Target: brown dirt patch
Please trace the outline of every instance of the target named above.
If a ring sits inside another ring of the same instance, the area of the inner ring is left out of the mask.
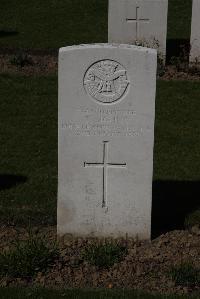
[[[196,81],[200,81],[200,71],[197,69],[193,68],[189,69],[186,71],[177,71],[176,67],[172,66],[173,65],[170,65],[166,66],[165,72],[163,76],[159,79],[166,80],[183,80]]]
[[[63,287],[68,288],[117,288],[140,289],[150,292],[156,293],[158,292],[163,293],[192,294],[196,292],[200,292],[200,285],[194,288],[176,285],[167,274],[173,265],[178,265],[185,261],[195,263],[196,267],[200,268],[200,229],[195,227],[189,231],[172,231],[160,236],[152,241],[142,242],[129,239],[119,241],[127,243],[128,253],[121,262],[117,263],[109,269],[100,269],[96,266],[91,265],[86,261],[84,261],[82,255],[83,249],[91,243],[99,241],[96,239],[71,239],[68,237],[60,239],[59,244],[60,256],[56,261],[52,269],[48,272],[44,274],[40,272],[32,281],[28,280],[14,279],[5,276],[0,282],[0,285],[5,286],[23,285],[28,286],[39,286],[57,288]],[[28,233],[23,229],[0,227],[0,234],[1,241],[0,250],[7,250],[12,246],[12,242],[18,235],[18,239],[24,240],[28,237]],[[34,229],[34,233],[47,238],[47,240],[56,240],[56,227],[49,227],[47,228],[38,228]]]
[[[26,61],[24,66],[17,65],[19,64],[12,61],[17,58],[20,60],[16,55],[11,55],[5,54],[7,55],[0,55],[0,73],[7,73],[23,75],[27,76],[38,75],[44,75],[55,74],[57,73],[58,65],[57,57],[53,55],[29,55],[27,54],[28,61],[27,62]]]
[[[42,75],[57,74],[58,66],[58,57],[54,53],[47,54],[38,52],[34,54],[27,52],[24,53],[28,59],[29,63],[25,63],[25,65],[21,66],[12,61],[20,55],[10,53],[6,54],[0,52],[0,73],[7,73],[23,75],[27,76],[38,75]],[[166,66],[164,74],[159,79],[166,80],[185,80],[200,81],[200,70],[191,69],[187,71],[177,71],[176,67],[172,66]]]

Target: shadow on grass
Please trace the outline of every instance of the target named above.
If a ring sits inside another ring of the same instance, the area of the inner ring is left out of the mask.
[[[167,40],[166,51],[166,60],[167,64],[170,64],[172,56],[173,57],[183,57],[183,54],[186,61],[187,59],[189,62],[190,44],[190,40],[186,39],[169,39]]]
[[[155,238],[160,235],[169,231],[179,229],[184,229],[184,222],[187,215],[195,210],[199,208],[200,202],[199,200],[200,196],[200,181],[193,182],[187,181],[153,181],[153,191],[152,214],[152,238]]]
[[[183,296],[184,297],[174,296],[170,296],[160,295],[146,294],[142,291],[129,290],[123,289],[115,289],[111,290],[103,289],[63,289],[59,290],[53,289],[50,290],[46,288],[42,289],[43,288],[35,288],[35,289],[19,287],[18,288],[6,287],[1,287],[1,299],[26,299],[24,298],[36,299],[40,298],[47,299],[102,299],[186,299],[189,297]],[[197,299],[200,297],[196,296],[192,299]]]
[[[162,181],[158,180],[153,182],[152,199],[152,239],[153,239],[166,232],[178,229],[184,229],[185,218],[194,211],[199,210],[200,204],[200,181]],[[23,226],[31,223],[32,226],[37,225],[56,225],[56,201],[54,207],[48,210],[44,207],[36,208],[31,206],[27,206],[26,209],[17,209],[10,206],[5,207],[0,211],[1,217],[1,222],[4,223]],[[20,184],[27,182],[27,177],[20,175],[0,174],[0,191],[3,190],[12,188]]]
[[[12,36],[18,35],[20,33],[18,31],[6,30],[0,30],[0,38],[2,38]]]
[[[27,181],[27,177],[20,175],[3,174],[0,174],[0,191],[2,190],[9,189],[18,185],[19,184],[25,183]]]

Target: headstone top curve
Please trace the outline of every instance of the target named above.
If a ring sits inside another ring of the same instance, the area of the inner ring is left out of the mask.
[[[137,51],[142,51],[146,53],[151,54],[157,55],[157,50],[155,49],[144,47],[134,45],[126,44],[108,43],[100,43],[96,44],[83,44],[70,46],[62,47],[59,50],[59,54],[70,51],[74,50],[89,49],[100,49],[104,48],[109,49],[131,49]]]

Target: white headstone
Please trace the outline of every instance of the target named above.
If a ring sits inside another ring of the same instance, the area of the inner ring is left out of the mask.
[[[161,58],[165,61],[166,51],[167,21],[168,9],[168,0],[109,0],[109,9],[108,32],[108,39],[109,43],[120,43],[137,44],[148,47],[158,49]]]
[[[101,44],[97,45],[84,45],[61,48],[59,54],[59,153],[58,170],[59,174],[58,183],[58,234],[72,234],[76,236],[123,237],[127,234],[132,237],[137,236],[142,239],[150,238],[151,222],[151,210],[153,154],[156,77],[156,66],[157,54],[155,50],[128,45],[118,45]]]
[[[191,48],[190,55],[190,62],[192,63],[196,63],[194,62],[200,63],[200,0],[193,0],[192,18],[191,33],[191,37],[190,44]]]

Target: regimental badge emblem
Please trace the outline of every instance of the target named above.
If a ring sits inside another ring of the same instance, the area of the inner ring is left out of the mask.
[[[122,98],[126,91],[129,85],[129,82],[127,76],[127,72],[123,66],[119,63],[115,61],[111,60],[103,60],[95,63],[89,67],[85,74],[84,79],[84,86],[87,93],[93,98],[97,101],[103,103],[107,104],[111,103],[116,102]]]

